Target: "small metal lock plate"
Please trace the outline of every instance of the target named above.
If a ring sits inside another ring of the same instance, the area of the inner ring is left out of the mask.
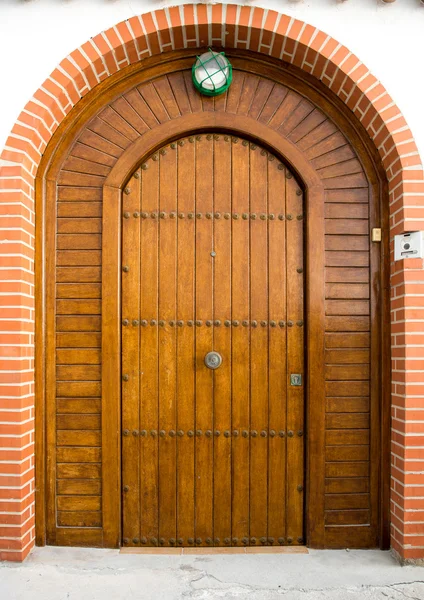
[[[300,374],[291,374],[290,377],[290,385],[293,386],[302,386],[302,375]]]
[[[206,366],[210,369],[214,370],[218,368],[222,363],[222,358],[220,354],[216,352],[213,351],[206,354],[204,361]]]
[[[372,231],[372,242],[381,242],[382,240],[382,229],[380,228],[373,228]]]

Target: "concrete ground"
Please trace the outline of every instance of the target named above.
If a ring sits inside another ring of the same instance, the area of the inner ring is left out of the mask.
[[[306,554],[148,555],[121,554],[115,550],[46,547],[36,549],[23,564],[0,563],[0,600],[219,600],[282,600],[360,600],[424,600],[424,567],[408,566],[401,567],[388,552],[374,551],[310,551]]]

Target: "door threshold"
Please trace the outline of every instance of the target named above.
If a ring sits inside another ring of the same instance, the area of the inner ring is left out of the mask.
[[[220,548],[171,548],[161,548],[151,547],[147,548],[135,547],[126,547],[120,548],[120,553],[125,554],[135,554],[174,555],[197,555],[242,554],[308,554],[308,550],[306,546],[301,546],[287,547],[283,546],[281,547],[234,547],[228,548],[224,547]]]

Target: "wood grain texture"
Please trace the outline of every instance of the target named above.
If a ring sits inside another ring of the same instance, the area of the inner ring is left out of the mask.
[[[303,495],[299,489],[304,480],[303,386],[287,393],[288,369],[303,373],[303,220],[285,219],[285,213],[303,214],[303,197],[298,184],[280,161],[261,147],[241,138],[208,133],[174,141],[149,156],[128,183],[123,195],[122,284],[122,367],[125,378],[122,387],[123,467],[123,542],[125,546],[259,546],[303,543]],[[60,415],[62,427],[96,426],[95,415]],[[205,367],[204,356],[213,348],[223,355],[223,365],[215,372]],[[286,452],[286,424],[296,431],[295,437],[288,433],[290,452]],[[61,476],[78,472],[74,464],[69,472],[61,466]],[[297,329],[284,325],[289,315]],[[64,333],[63,344],[77,340]]]
[[[127,384],[123,384],[121,393],[122,403],[122,428],[129,431],[130,435],[124,436],[122,442],[122,477],[125,486],[129,482],[138,481],[140,470],[140,456],[138,438],[140,419],[140,328],[133,325],[132,321],[140,319],[140,305],[139,298],[141,282],[140,277],[140,230],[139,221],[135,218],[129,218],[122,217],[122,234],[124,242],[122,246],[122,289],[121,302],[122,318],[129,319],[128,325],[122,327],[121,336],[123,350],[121,363],[123,377],[127,378]],[[140,485],[129,485],[129,490],[122,496],[123,517],[122,532],[124,537],[139,537],[140,525]],[[141,193],[139,181],[133,177],[128,183],[128,194],[124,194],[122,200],[122,215],[140,213],[141,207]]]
[[[325,477],[325,457],[332,457],[330,439],[340,448],[373,443],[374,451],[378,451],[377,418],[379,374],[370,371],[370,356],[379,353],[379,336],[376,334],[380,310],[375,299],[379,293],[378,278],[379,258],[370,243],[369,233],[372,226],[378,226],[377,198],[369,195],[369,186],[363,165],[369,162],[360,146],[356,150],[335,124],[337,120],[327,104],[331,117],[289,86],[281,84],[270,75],[274,72],[271,67],[250,73],[242,59],[234,70],[234,82],[227,95],[212,100],[202,99],[191,89],[189,72],[176,66],[173,73],[159,75],[167,71],[163,65],[152,80],[123,91],[108,106],[93,116],[74,138],[56,176],[57,187],[51,185],[49,205],[55,205],[56,215],[46,231],[46,266],[50,278],[46,297],[50,308],[47,318],[47,385],[53,388],[56,381],[56,396],[47,394],[47,405],[57,407],[57,414],[74,415],[76,420],[93,410],[93,402],[101,396],[112,398],[119,392],[116,369],[108,375],[112,387],[99,380],[99,366],[103,361],[103,374],[116,355],[119,298],[110,296],[110,285],[103,282],[115,281],[114,291],[119,291],[120,252],[111,255],[109,241],[120,237],[116,225],[118,190],[101,186],[125,152],[131,153],[142,136],[154,140],[155,130],[165,123],[171,134],[175,122],[185,116],[198,117],[199,128],[206,116],[244,118],[247,133],[258,123],[288,140],[305,157],[305,168],[315,169],[316,178],[326,193],[321,217],[317,213],[313,218],[322,220],[322,229],[316,229],[316,223],[306,223],[306,231],[320,231],[316,248],[323,263],[316,274],[312,265],[308,270],[306,297],[310,298],[309,285],[320,294],[325,312],[321,323],[317,316],[305,319],[305,331],[315,330],[314,352],[318,350],[327,365],[315,373],[314,382],[323,379],[316,390],[310,387],[309,401],[314,394],[322,393],[320,405],[328,410],[326,423],[329,428],[324,452],[324,431],[310,437],[322,446],[316,477]],[[240,512],[239,522],[244,522],[243,512],[252,500],[257,522],[264,521],[263,501],[267,507],[269,528],[273,518],[278,523],[280,507],[255,492],[251,498],[243,490],[242,474],[256,469],[243,449],[234,472],[240,471],[240,496],[235,510]],[[52,418],[47,426],[49,448],[71,449],[69,443],[74,439],[76,451],[89,439],[93,449],[98,449],[99,437],[91,437],[93,430],[59,428],[54,434],[56,408],[50,408]],[[371,510],[360,514],[362,519],[369,518],[372,533],[366,532],[364,539],[377,541],[378,494],[375,463],[370,473],[369,494]],[[199,468],[216,460],[220,467],[224,481],[229,477],[226,447],[232,445],[222,437],[214,445],[213,454],[204,457]],[[285,352],[271,331],[267,342],[259,341],[262,330],[256,330],[252,348],[265,359],[266,351]],[[246,377],[252,381],[253,403],[255,403],[255,390],[265,383],[263,366],[258,373],[241,369],[235,389],[243,388]],[[340,413],[371,414],[366,427],[356,430],[341,421],[333,428]],[[241,349],[250,337],[241,327],[233,332],[233,356],[236,353],[236,363],[245,358]],[[107,523],[109,539],[116,545],[119,538],[119,505],[116,503]],[[211,427],[224,427],[230,417],[222,404],[211,405],[209,412],[216,421]],[[113,465],[114,481],[109,485],[114,494],[119,494],[118,455],[113,460],[108,448],[103,458],[106,465]],[[269,464],[281,464],[283,454],[279,451],[273,456],[269,445],[267,450],[259,449],[260,460]],[[181,338],[182,330],[174,334],[173,348],[180,346],[190,355],[193,338]],[[331,544],[344,545],[343,528],[326,521],[328,527],[332,527]],[[243,189],[243,166],[232,168],[233,184]],[[118,420],[116,397],[113,418],[102,416],[108,429],[115,432]],[[232,177],[223,160],[217,173],[221,173],[222,192],[215,192],[225,196],[225,178]],[[315,491],[323,500],[311,503],[320,509],[324,518],[324,479]],[[223,328],[215,339],[227,351],[231,338]],[[258,263],[265,244],[272,244],[272,237],[254,242]],[[208,510],[216,510],[223,528],[227,527],[229,513],[212,506]],[[50,506],[55,504],[56,487],[52,481],[47,499]],[[250,413],[241,399],[242,414],[232,408],[232,418],[244,420],[243,410]],[[174,272],[183,271],[182,255],[174,257]],[[170,457],[169,472],[178,468],[178,457]],[[225,249],[229,232],[215,239]],[[55,523],[51,520],[49,539],[55,544]],[[343,524],[345,528],[355,525],[353,512]],[[121,181],[131,188],[134,182],[122,172]],[[231,221],[231,230],[237,235],[241,221]],[[242,526],[236,536],[238,539],[251,535]],[[180,416],[175,413],[168,426],[177,427]],[[313,252],[312,233],[308,234],[307,252]],[[188,424],[191,417],[190,408],[180,419]],[[187,185],[194,168],[187,168],[184,176]],[[175,483],[175,497],[182,493],[182,485]],[[324,429],[325,413],[315,422]],[[317,546],[324,542],[324,534],[315,536]],[[258,164],[258,186],[264,171]],[[164,261],[171,257],[168,247],[164,249]],[[222,296],[221,305],[229,310],[228,301]],[[214,479],[206,485],[219,491]],[[84,518],[75,515],[75,523],[85,523]],[[199,228],[210,227],[219,235],[212,222]],[[187,442],[187,458],[194,439]],[[151,251],[151,241],[146,241],[145,251]],[[229,394],[227,384],[224,382],[222,394]],[[84,524],[75,527],[90,528],[90,519]],[[232,264],[223,265],[222,277]],[[147,157],[134,158],[135,166]],[[231,283],[234,294],[239,291],[235,282]],[[109,329],[101,331],[101,319]],[[277,221],[268,223],[270,233]],[[76,528],[69,535],[77,540]],[[186,532],[189,522],[180,522]],[[48,460],[48,468],[53,474],[52,462]],[[308,201],[313,197],[313,190],[308,191]],[[276,163],[266,163],[269,171]],[[176,370],[174,385],[180,376]],[[181,380],[190,386],[190,378]],[[264,416],[258,417],[258,429]],[[161,210],[158,203],[151,210]],[[320,288],[319,276],[325,284]],[[73,430],[76,437],[67,437]],[[323,523],[316,521],[323,532]],[[158,441],[151,440],[152,449]],[[186,476],[193,477],[189,468]],[[120,442],[114,443],[115,452]]]

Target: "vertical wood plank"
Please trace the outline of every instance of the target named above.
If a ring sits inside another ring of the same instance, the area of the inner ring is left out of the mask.
[[[160,159],[159,174],[159,203],[160,207],[159,220],[159,316],[166,324],[159,327],[159,436],[159,544],[166,546],[170,545],[170,539],[176,538],[176,387],[177,367],[176,342],[177,224],[176,211],[177,197],[177,154],[173,148],[166,148],[155,154],[152,160]]]
[[[274,218],[269,220],[268,244],[269,248],[269,319],[275,321],[276,326],[269,329],[269,451],[268,466],[269,470],[268,497],[268,536],[274,539],[274,543],[284,543],[286,536],[285,530],[286,516],[286,439],[285,435],[286,427],[287,366],[286,343],[286,251],[285,226],[283,219],[285,212],[285,167],[278,161],[268,162],[268,211]]]
[[[213,222],[211,218],[206,218],[206,213],[212,214],[213,208],[213,143],[209,136],[196,136],[196,326],[196,398],[196,435],[195,446],[196,450],[195,477],[196,518],[195,533],[197,546],[206,545],[206,538],[212,537],[213,523],[212,492],[213,488],[213,437],[206,436],[204,432],[212,430],[213,418],[213,372],[204,365],[204,357],[213,347],[213,329],[212,325],[213,311],[213,282],[211,253],[213,246]]]
[[[238,539],[249,538],[249,497],[250,481],[249,464],[250,442],[250,385],[249,370],[250,358],[249,349],[250,335],[249,328],[242,326],[242,320],[249,320],[250,291],[249,286],[249,267],[250,263],[249,244],[249,229],[246,222],[239,216],[250,211],[249,184],[249,146],[244,147],[239,140],[237,144],[232,143],[232,214],[240,217],[232,219],[232,247],[231,252],[232,274],[232,366],[232,428],[239,431],[237,442],[233,444],[232,461],[232,537]]]
[[[158,544],[158,407],[159,400],[158,347],[158,325],[141,327],[140,334],[140,396],[141,436],[140,440],[141,534],[142,543],[154,546]],[[158,218],[159,196],[159,162],[150,160],[142,165],[141,194],[141,238],[140,251],[141,266],[140,319],[149,323],[153,320],[158,322]]]
[[[121,218],[121,190],[105,186],[103,190],[102,253],[102,394],[102,478],[103,544],[107,547],[116,547],[120,544],[121,522],[121,503],[119,494],[121,487],[121,446],[120,439],[121,417],[120,413],[121,379],[121,301],[120,296],[121,266],[121,237],[118,225]]]
[[[304,338],[303,277],[303,196],[296,180],[287,170],[286,177],[286,229],[287,285],[287,437],[287,541],[294,545],[303,543],[303,500],[304,470]],[[302,374],[302,385],[298,387],[291,385],[290,378],[292,374]]]
[[[214,430],[224,432],[221,436],[215,438],[214,445],[214,545],[223,545],[225,538],[231,537],[231,459],[232,445],[239,443],[239,435],[234,438],[226,437],[225,431],[231,432],[231,327],[225,327],[225,321],[231,319],[231,220],[224,218],[224,214],[231,212],[231,145],[220,136],[215,136],[214,147],[214,248],[216,255],[213,261],[214,267],[214,348],[223,358],[222,364],[214,373]]]
[[[324,267],[325,246],[324,225],[324,191],[319,185],[312,185],[307,189],[306,208],[306,231],[308,260],[306,264],[307,322],[307,334],[308,338],[307,351],[308,378],[306,382],[308,399],[307,414],[307,421],[310,425],[308,432],[308,453],[306,490],[307,494],[307,545],[316,548],[324,547],[325,530],[324,525],[325,463],[325,368],[324,361],[325,343],[325,307],[324,303],[325,295],[323,291],[325,286]]]
[[[268,226],[267,171],[268,153],[255,145],[251,145],[250,154],[250,212],[257,217],[250,222],[250,319],[252,324],[250,336],[250,425],[251,429],[250,450],[250,533],[251,543],[260,545],[267,542],[268,450],[268,332],[269,325],[268,304]]]
[[[133,215],[140,213],[140,198],[141,188],[139,178],[140,174],[138,170],[129,181],[122,196],[122,268],[121,285],[122,318],[127,324],[122,326],[122,372],[124,379],[122,383],[122,430],[129,433],[122,438],[122,478],[124,489],[122,501],[123,509],[123,536],[128,546],[137,545],[140,535],[140,490],[139,479],[140,475],[139,430],[140,419],[139,408],[140,379],[139,370],[140,329],[139,325],[140,293],[140,218]]]
[[[184,326],[177,328],[177,427],[178,431],[177,448],[177,543],[187,545],[187,539],[194,539],[195,512],[194,507],[194,437],[187,435],[189,431],[194,432],[195,426],[195,376],[194,372],[195,348],[194,310],[195,286],[195,230],[194,219],[188,219],[188,213],[195,214],[195,143],[186,143],[182,146],[178,146],[178,237],[177,326],[181,320]]]

